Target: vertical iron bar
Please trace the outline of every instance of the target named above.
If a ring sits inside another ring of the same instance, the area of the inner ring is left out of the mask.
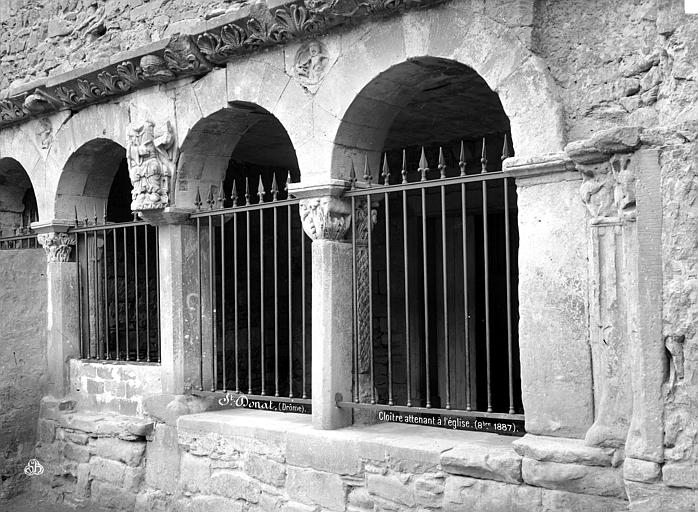
[[[94,266],[93,270],[94,274],[93,279],[94,295],[95,336],[97,355],[98,359],[104,359],[104,355],[100,338],[101,332],[101,320],[100,307],[101,303],[99,299],[99,278],[98,271],[99,273],[98,252],[98,232],[94,231],[92,236],[93,240],[93,246]]]
[[[354,400],[357,404],[360,399],[359,372],[359,322],[357,310],[358,293],[357,292],[357,269],[356,260],[357,256],[356,245],[356,200],[354,196],[351,197],[351,210],[352,220],[351,224],[352,230],[352,284],[353,334],[353,388],[355,391]]]
[[[116,331],[115,329],[116,341],[116,360],[120,360],[119,339],[119,311],[118,288],[118,256],[117,233],[117,229],[112,229],[112,236],[114,257],[113,260],[114,282],[114,303],[115,323]]]
[[[448,311],[448,287],[446,247],[447,246],[446,237],[446,210],[445,187],[442,183],[441,188],[441,200],[442,256],[442,277],[443,299],[444,348],[445,352],[446,378],[446,409],[451,409],[450,388],[451,381],[450,366],[449,324]]]
[[[215,282],[215,256],[213,246],[214,231],[213,229],[212,216],[208,215],[208,254],[209,276],[209,298],[211,311],[210,315],[212,343],[212,353],[211,357],[212,373],[213,376],[210,390],[215,392],[217,385],[217,347],[216,324],[216,307],[214,290]]]
[[[225,250],[225,232],[224,225],[225,223],[224,214],[219,214],[220,227],[221,245],[220,252],[221,274],[221,285],[220,289],[221,305],[221,311],[220,315],[221,319],[222,362],[222,388],[225,393],[228,389],[227,385],[226,352],[226,303],[225,299],[226,293],[226,278],[225,269],[226,265]],[[223,188],[221,184],[220,190],[222,194]],[[224,201],[220,201],[221,206]]]
[[[259,227],[260,269],[260,330],[261,362],[261,395],[266,395],[265,368],[266,359],[265,354],[265,327],[264,322],[265,318],[264,311],[264,242],[263,238],[264,216],[264,209],[259,209]],[[260,184],[262,178],[260,174]]]
[[[138,270],[138,245],[137,241],[138,235],[137,230],[137,226],[133,226],[134,250],[134,291],[135,299],[136,321],[135,331],[136,333],[136,362],[140,361],[140,313],[138,287],[139,289]]]
[[[410,342],[409,287],[408,243],[407,218],[407,192],[403,189],[402,194],[403,248],[404,282],[405,308],[405,329],[406,369],[407,393],[407,400],[406,404],[408,407],[412,405],[411,398],[411,363]]]
[[[86,231],[83,235],[85,250],[85,260],[86,278],[85,282],[86,300],[87,328],[87,336],[88,358],[92,358],[91,335],[92,330],[91,327],[91,315],[90,300],[89,296],[90,292],[90,260],[89,249],[88,234]]]
[[[288,251],[287,261],[288,291],[288,339],[289,375],[289,398],[293,398],[293,356],[292,318],[292,242],[291,219],[292,214],[290,203],[287,207],[287,239],[288,243],[287,247]],[[290,179],[286,181],[290,183]]]
[[[306,261],[305,236],[302,225],[300,229],[301,247],[301,265],[302,269],[301,274],[301,285],[302,325],[302,369],[303,373],[302,380],[302,398],[307,398],[306,385],[306,375],[307,371],[306,366]]]
[[[151,362],[150,349],[150,299],[149,295],[150,291],[149,280],[149,271],[150,261],[148,237],[149,239],[149,230],[146,225],[144,228],[144,241],[145,263],[145,301],[146,307],[145,311],[146,321],[146,361]],[[158,256],[156,252],[156,257]]]
[[[461,182],[462,239],[463,269],[464,318],[465,359],[466,400],[466,411],[472,410],[471,405],[471,389],[470,380],[471,376],[470,359],[469,318],[468,289],[468,267],[467,244],[467,221],[466,198],[466,184]]]
[[[483,179],[482,186],[483,232],[484,281],[485,305],[485,329],[486,351],[486,370],[487,392],[487,412],[492,412],[491,372],[490,328],[489,291],[489,275],[488,220],[487,187],[487,182]],[[482,167],[482,174],[487,173],[487,165],[485,143],[484,137],[483,142],[481,159]]]
[[[84,321],[83,302],[84,295],[82,291],[82,281],[81,277],[82,271],[80,264],[80,236],[78,232],[76,235],[76,255],[77,277],[77,286],[79,297],[78,305],[79,309],[79,327],[81,350],[80,358],[86,358],[84,330],[83,325]]]
[[[279,397],[279,368],[278,345],[278,303],[279,299],[278,294],[278,239],[277,235],[278,207],[274,205],[273,210],[273,217],[274,227],[273,231],[274,241],[274,253],[273,257],[274,261],[273,269],[274,275],[274,310],[275,314],[274,321],[274,336],[275,378],[275,396]]]
[[[503,181],[504,189],[504,193],[505,239],[505,254],[506,276],[507,323],[508,368],[509,388],[509,414],[515,414],[514,401],[513,364],[512,318],[511,317],[511,282],[510,259],[510,231],[509,209],[508,186],[508,178],[505,177]]]
[[[425,268],[423,274],[423,292],[424,314],[424,331],[425,369],[426,391],[426,407],[431,408],[430,379],[429,340],[429,327],[428,304],[428,273]],[[426,266],[427,262],[427,252],[426,199],[425,188],[421,188],[422,237],[422,251],[423,265]]]
[[[203,346],[203,321],[204,317],[203,308],[203,301],[202,297],[203,293],[202,284],[202,269],[201,246],[201,220],[197,217],[196,221],[197,237],[197,263],[198,281],[199,287],[198,291],[199,305],[199,319],[198,323],[199,331],[199,347],[200,351],[199,366],[200,375],[199,384],[199,391],[203,390],[203,377],[204,373],[203,364],[203,357],[204,353]]]
[[[106,357],[109,360],[109,328],[108,305],[108,292],[107,269],[107,253],[108,249],[107,240],[107,233],[106,229],[102,229],[103,245],[103,277],[102,281],[103,287],[103,300],[102,300],[104,311],[104,333]]]
[[[392,369],[392,332],[391,321],[392,317],[391,304],[391,273],[390,268],[391,264],[390,247],[390,239],[389,224],[390,220],[389,205],[389,195],[386,191],[384,195],[385,207],[385,238],[386,250],[385,254],[386,258],[386,280],[387,302],[387,337],[388,359],[388,405],[394,405],[393,396]],[[387,181],[390,176],[383,178]]]
[[[246,260],[247,306],[247,333],[248,375],[248,394],[252,394],[252,374],[251,329],[251,271],[250,266],[251,262],[250,253],[250,211],[247,209],[246,216]]]
[[[124,275],[125,297],[125,326],[126,348],[126,355],[125,360],[130,360],[129,341],[129,328],[128,287],[128,267],[127,262],[128,258],[127,243],[127,227],[121,228],[123,235],[123,243],[124,265]]]
[[[234,275],[233,279],[234,287],[234,315],[235,329],[234,327],[235,336],[234,340],[235,346],[235,387],[236,393],[239,393],[239,365],[238,361],[239,345],[239,337],[238,333],[239,329],[238,298],[238,252],[237,247],[238,243],[237,212],[233,212],[233,255]]]

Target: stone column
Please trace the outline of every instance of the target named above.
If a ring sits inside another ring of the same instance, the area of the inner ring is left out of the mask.
[[[189,221],[190,211],[167,208],[160,210],[155,209],[141,212],[142,217],[151,224],[158,226],[160,296],[160,330],[162,379],[163,393],[182,394],[193,389],[198,389],[201,357],[198,330],[199,315],[198,278],[196,251],[199,242],[196,235],[196,226]]]
[[[590,347],[588,341],[586,298],[587,264],[586,218],[584,208],[579,198],[580,176],[564,153],[537,158],[513,158],[505,160],[504,168],[516,179],[519,235],[519,338],[522,396],[526,420],[526,431],[532,434],[582,439],[593,420],[594,405]]]
[[[47,262],[48,315],[47,322],[47,362],[50,393],[58,398],[68,393],[70,388],[69,359],[80,357],[80,345],[78,271],[77,264],[70,260],[72,246],[76,243],[75,236],[67,233],[68,225],[55,223],[40,225],[35,224],[33,227],[38,233],[37,239],[46,252]]]
[[[319,429],[335,429],[350,425],[352,421],[352,410],[337,408],[336,403],[337,394],[344,400],[352,400],[352,245],[343,240],[351,222],[351,203],[338,197],[346,187],[342,182],[317,190],[293,190],[294,195],[307,197],[319,193],[325,193],[320,197],[306,198],[301,200],[299,207],[305,233],[312,239],[312,376],[313,426]]]

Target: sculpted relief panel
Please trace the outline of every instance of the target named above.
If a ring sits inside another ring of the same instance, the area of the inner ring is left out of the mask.
[[[157,129],[152,121],[146,121],[139,125],[132,125],[129,130],[129,143],[127,151],[129,174],[132,185],[132,196],[131,211],[166,208],[170,202],[171,181],[175,175],[179,151],[176,143],[174,131],[169,121]]]

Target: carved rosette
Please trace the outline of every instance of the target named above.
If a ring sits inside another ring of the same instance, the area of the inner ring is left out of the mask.
[[[65,262],[69,261],[71,249],[76,243],[76,239],[75,235],[66,233],[43,233],[38,235],[37,234],[37,239],[44,249],[47,257],[47,262]]]
[[[131,126],[129,130],[129,143],[127,153],[127,158],[132,189],[132,196],[131,211],[137,211],[155,209],[162,209],[169,205],[171,184],[175,174],[179,153],[175,138],[174,129],[169,121],[156,130],[154,122],[148,120],[141,124]]]
[[[333,197],[321,197],[301,200],[299,204],[300,215],[305,233],[313,240],[333,240],[338,241],[343,239],[351,224],[351,206],[349,200]]]

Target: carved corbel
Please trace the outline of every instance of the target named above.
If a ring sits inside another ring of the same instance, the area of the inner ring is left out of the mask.
[[[47,257],[47,262],[65,262],[69,261],[71,249],[76,243],[76,239],[75,235],[67,233],[57,233],[51,232],[49,233],[42,233],[37,235],[37,239],[44,249]]]
[[[313,240],[331,240],[338,241],[343,239],[351,224],[351,205],[348,200],[336,197],[321,197],[301,200],[299,204],[300,214],[305,233]]]

